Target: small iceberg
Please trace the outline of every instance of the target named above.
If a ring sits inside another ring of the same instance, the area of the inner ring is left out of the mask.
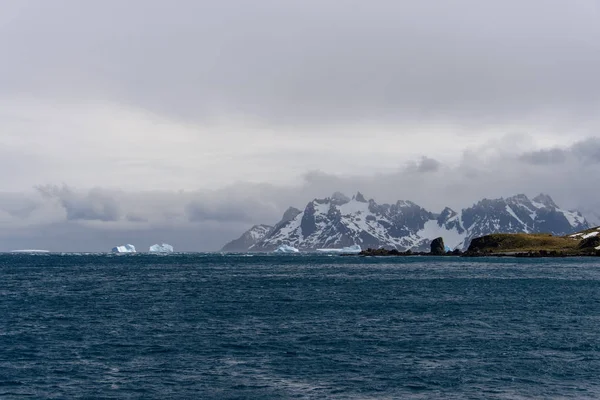
[[[275,253],[299,253],[299,251],[298,249],[288,245],[281,245],[281,246],[277,248],[274,252]]]
[[[318,252],[329,253],[334,253],[353,254],[360,253],[362,250],[359,244],[346,247],[342,248],[335,248],[317,249]]]
[[[21,250],[12,250],[11,253],[26,253],[30,254],[37,253],[49,253],[49,251],[47,250],[29,249],[25,249]]]
[[[154,253],[171,253],[175,252],[173,246],[165,243],[161,243],[163,244],[155,244],[151,246],[150,245],[149,252]]]
[[[130,244],[125,244],[127,245],[124,245],[113,247],[111,251],[114,253],[135,253],[136,251],[135,246]]]

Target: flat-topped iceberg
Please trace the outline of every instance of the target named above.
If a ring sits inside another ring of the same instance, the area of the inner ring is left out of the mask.
[[[329,253],[338,253],[349,254],[360,253],[362,250],[359,244],[346,247],[342,248],[333,248],[317,249],[318,252]]]
[[[11,253],[49,253],[49,251],[48,250],[30,249],[24,249],[22,250],[12,250]]]
[[[149,252],[154,253],[170,253],[174,252],[174,250],[173,246],[165,243],[161,243],[163,244],[155,244],[151,246],[150,245]]]
[[[278,253],[299,253],[299,251],[298,249],[288,245],[281,245],[273,252]]]
[[[130,244],[125,244],[127,245],[124,245],[113,247],[111,251],[114,253],[135,253],[136,251],[135,246]]]

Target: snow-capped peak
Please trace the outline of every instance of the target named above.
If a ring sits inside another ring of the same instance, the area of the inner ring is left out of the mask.
[[[352,199],[362,203],[367,203],[367,201],[361,192],[359,191]]]
[[[541,204],[546,207],[551,208],[559,208],[550,196],[546,194],[540,193],[539,195],[533,198],[533,202]]]
[[[374,200],[367,201],[360,191],[350,199],[338,192],[328,198],[311,200],[302,211],[290,209],[285,218],[273,228],[266,226],[260,234],[250,235],[252,240],[265,234],[246,248],[255,251],[271,251],[284,244],[306,251],[319,249],[340,248],[356,245],[366,248],[386,247],[401,250],[427,250],[431,240],[441,236],[453,248],[466,248],[473,238],[496,232],[546,232],[558,235],[564,235],[586,229],[590,226],[580,212],[561,210],[548,195],[537,196],[533,202],[523,194],[503,199],[485,199],[459,212],[446,208],[439,214],[432,213],[410,201],[400,200],[393,204],[379,204]]]
[[[334,192],[331,197],[332,201],[332,203],[339,205],[345,204],[352,200],[344,194],[340,192]]]

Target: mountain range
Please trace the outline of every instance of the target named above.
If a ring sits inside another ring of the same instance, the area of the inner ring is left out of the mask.
[[[373,199],[368,200],[359,192],[351,198],[337,192],[328,198],[310,200],[303,211],[290,207],[276,225],[254,225],[239,238],[226,244],[221,251],[228,252],[261,252],[272,251],[282,245],[292,246],[301,250],[308,251],[324,248],[340,248],[359,244],[363,249],[383,247],[400,250],[427,251],[432,238],[443,237],[445,244],[453,249],[466,249],[473,238],[493,233],[550,233],[554,235],[564,235],[590,228],[589,224],[580,212],[561,209],[547,194],[541,194],[530,200],[526,195],[521,194],[506,198],[484,199],[458,212],[446,207],[439,213],[433,213],[410,201],[400,200],[393,204],[379,204]]]

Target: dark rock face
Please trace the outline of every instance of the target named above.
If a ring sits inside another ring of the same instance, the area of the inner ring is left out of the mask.
[[[331,200],[332,204],[338,205],[342,205],[347,203],[351,201],[351,199],[342,193],[338,192],[336,192],[331,196]]]
[[[600,246],[600,237],[598,236],[592,236],[594,237],[589,237],[581,240],[581,241],[578,246],[581,249],[591,249]]]
[[[315,206],[313,203],[309,203],[306,208],[302,217],[301,228],[302,235],[305,237],[309,236],[316,231],[315,210]]]
[[[362,193],[358,192],[357,193],[354,198],[355,200],[359,202],[366,203],[367,201],[363,195]]]
[[[444,242],[442,237],[438,237],[431,242],[430,249],[430,253],[433,255],[443,255],[446,253],[445,248]]]
[[[497,248],[500,246],[500,242],[497,238],[487,235],[489,236],[484,236],[476,238],[472,240],[466,253],[473,254],[477,254],[482,252],[490,248]]]

